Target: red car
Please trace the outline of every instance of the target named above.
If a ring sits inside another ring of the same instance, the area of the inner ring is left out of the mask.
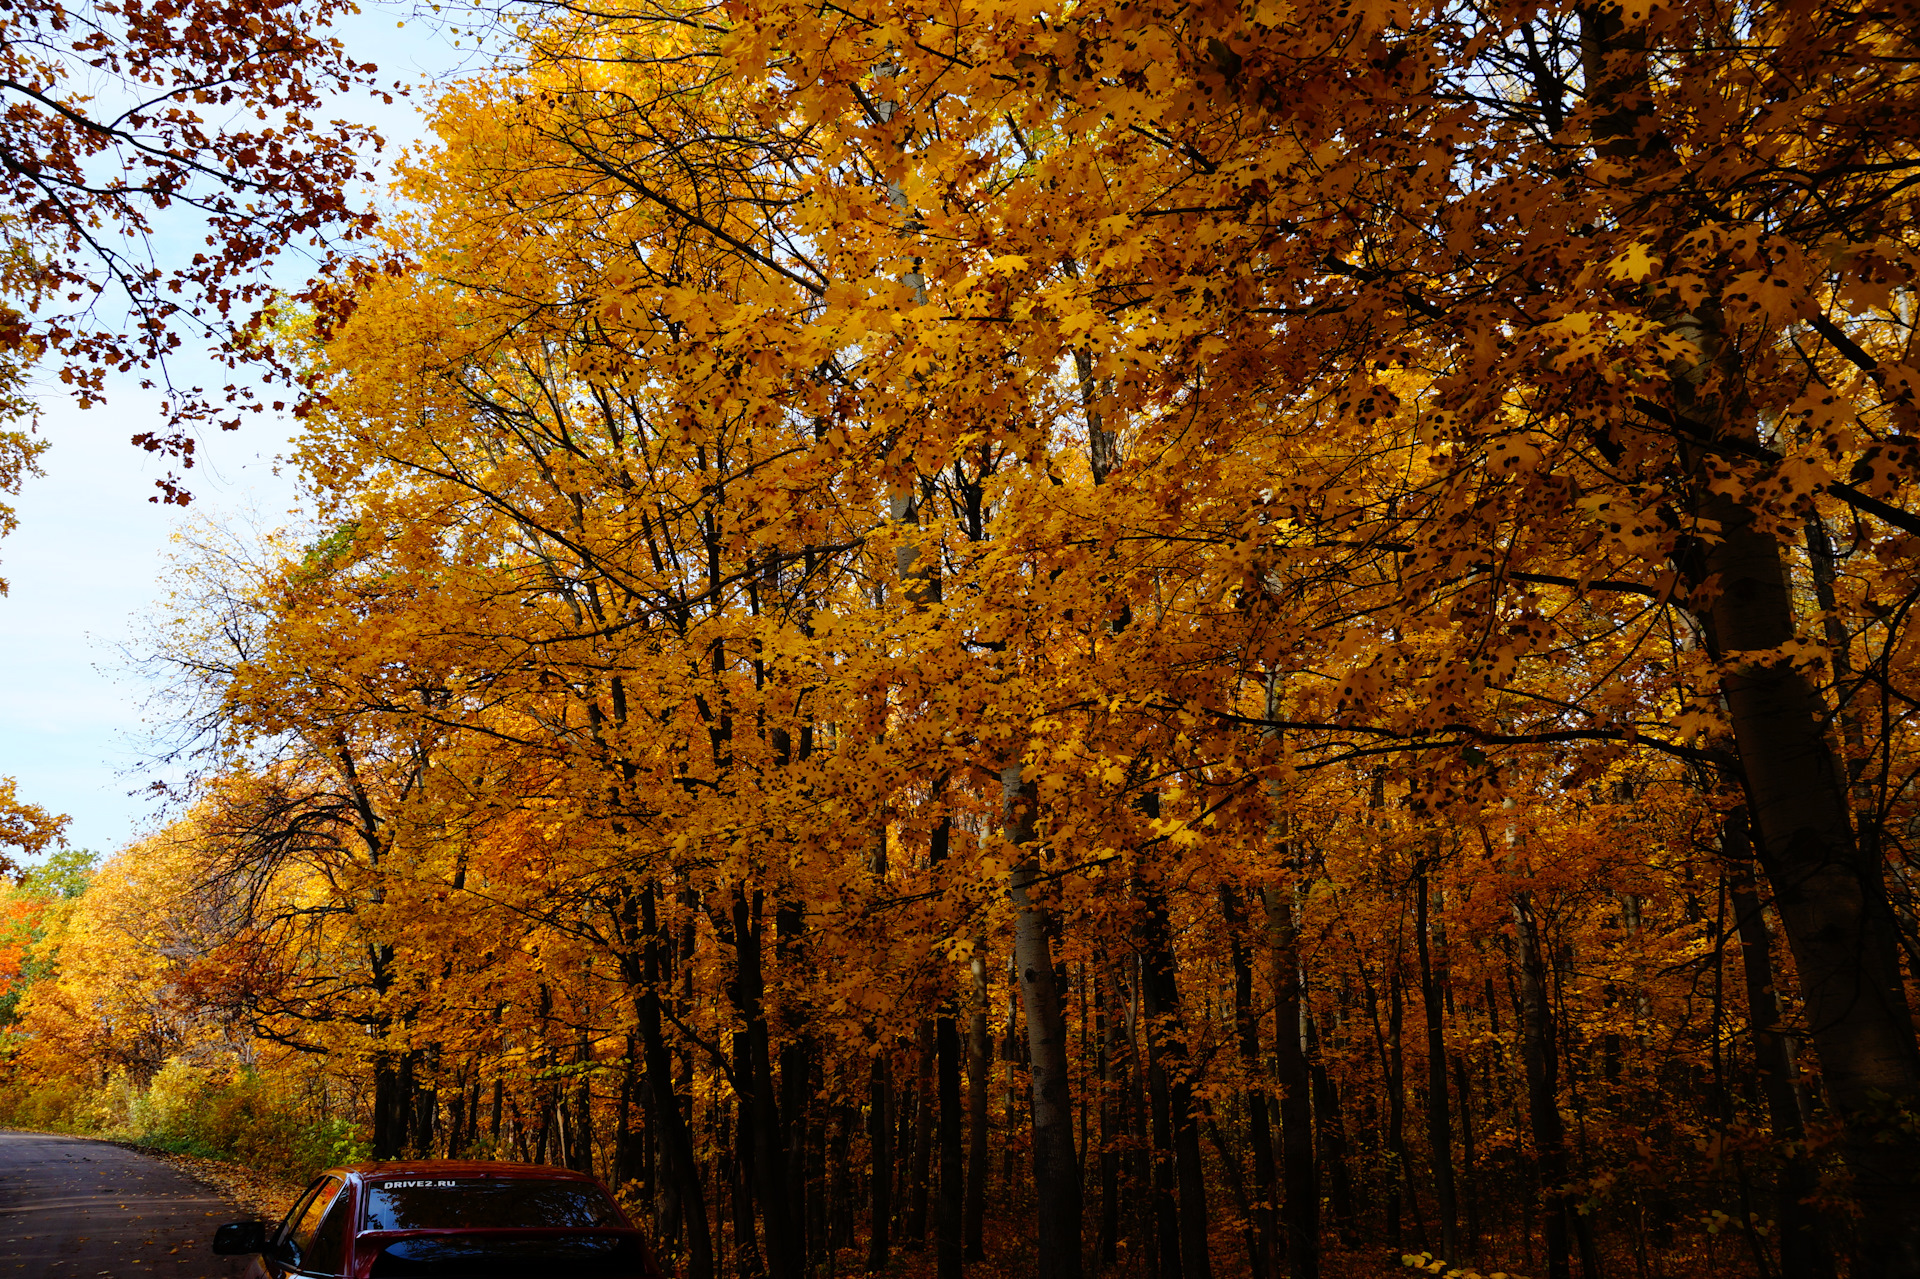
[[[551,1167],[489,1162],[428,1161],[387,1163],[329,1170],[316,1179],[280,1224],[247,1220],[219,1227],[212,1250],[222,1255],[258,1254],[246,1272],[247,1279],[397,1279],[416,1276],[443,1279],[663,1279],[644,1240],[600,1182],[583,1174]]]

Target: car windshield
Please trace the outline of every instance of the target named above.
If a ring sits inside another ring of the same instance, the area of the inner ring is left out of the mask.
[[[621,1226],[625,1224],[604,1192],[591,1183],[510,1179],[456,1178],[394,1178],[369,1185],[363,1230],[393,1230],[556,1227],[584,1228]]]

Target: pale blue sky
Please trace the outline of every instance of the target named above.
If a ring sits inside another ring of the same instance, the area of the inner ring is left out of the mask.
[[[171,537],[183,519],[212,518],[272,527],[287,522],[298,495],[292,474],[276,474],[276,457],[285,450],[293,424],[261,417],[241,431],[201,439],[198,464],[186,475],[197,502],[190,513],[148,501],[165,466],[129,444],[130,437],[157,424],[159,397],[129,377],[111,386],[107,405],[80,413],[53,383],[41,394],[43,435],[52,442],[42,461],[44,476],[29,480],[16,501],[20,529],[0,543],[0,572],[12,589],[0,602],[0,775],[16,777],[21,798],[71,816],[70,842],[108,854],[138,834],[157,810],[143,793],[152,777],[140,769],[149,728],[141,722],[146,687],[121,665],[120,652],[161,593]],[[341,33],[354,57],[379,63],[383,82],[445,75],[465,59],[440,30],[407,18],[406,7],[372,3]],[[389,153],[420,136],[417,108],[403,99],[390,109],[366,101],[342,101],[335,114],[377,124],[389,139]],[[175,370],[184,381],[200,380],[194,357]]]

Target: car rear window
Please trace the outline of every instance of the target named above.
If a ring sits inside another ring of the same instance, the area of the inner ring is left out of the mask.
[[[626,1224],[604,1192],[590,1183],[509,1179],[394,1178],[369,1185],[363,1230],[565,1227],[580,1228],[622,1226]]]
[[[642,1279],[652,1273],[637,1239],[603,1237],[489,1240],[457,1236],[412,1237],[387,1246],[371,1266],[371,1279]]]

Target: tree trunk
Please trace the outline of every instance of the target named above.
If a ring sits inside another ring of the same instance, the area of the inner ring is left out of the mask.
[[[933,1019],[922,1018],[916,1038],[914,1107],[911,1134],[911,1155],[908,1169],[907,1208],[902,1225],[903,1245],[915,1251],[924,1246],[930,1202],[930,1181],[933,1168],[932,1138],[935,1125],[934,1082],[936,1046],[936,1028]]]
[[[1723,829],[1722,847],[1727,859],[1729,889],[1742,958],[1754,1056],[1774,1142],[1782,1161],[1776,1209],[1782,1279],[1831,1279],[1834,1270],[1819,1212],[1803,1203],[1817,1188],[1817,1173],[1803,1150],[1805,1135],[1795,1090],[1795,1069],[1786,1035],[1782,1034],[1772,966],[1771,941],[1749,865],[1751,851],[1746,812],[1742,809],[1729,814]]]
[[[813,1039],[801,1035],[781,1048],[780,1115],[785,1137],[782,1153],[784,1176],[784,1217],[789,1236],[787,1248],[803,1274],[809,1262],[809,1214],[814,1198],[809,1178],[809,1134],[813,1130],[809,1112],[812,1093],[810,1078],[816,1053]]]
[[[616,1193],[629,1182],[643,1179],[644,1169],[640,1152],[645,1149],[644,1132],[636,1132],[633,1126],[635,1068],[633,1036],[627,1035],[625,1041],[625,1051],[622,1058],[615,1131],[609,1180]],[[649,1183],[644,1189],[650,1193],[651,1187]]]
[[[867,1268],[871,1274],[885,1270],[889,1260],[890,1196],[893,1173],[891,1143],[891,1127],[888,1120],[889,1088],[887,1056],[884,1047],[876,1055],[871,1066],[869,1128],[870,1154],[870,1226]]]
[[[961,1050],[958,1026],[949,1003],[935,1023],[935,1044],[937,1063],[939,1182],[935,1219],[936,1272],[939,1279],[959,1279],[963,1272],[962,1235],[964,1164],[962,1142],[961,1091]]]
[[[1120,1152],[1115,1147],[1124,1129],[1120,1113],[1122,1054],[1118,1051],[1120,1016],[1112,1007],[1114,986],[1104,958],[1096,964],[1094,999],[1100,1085],[1100,1134],[1099,1177],[1101,1201],[1101,1216],[1096,1251],[1099,1271],[1117,1265],[1121,1209],[1119,1187]]]
[[[489,1131],[492,1150],[491,1158],[499,1159],[498,1151],[503,1120],[504,1086],[504,1079],[496,1075],[493,1084]]]
[[[1905,1119],[1920,1102],[1920,1053],[1899,968],[1898,932],[1877,847],[1861,842],[1853,826],[1847,771],[1832,749],[1824,700],[1805,671],[1777,651],[1796,636],[1797,626],[1781,543],[1733,493],[1716,490],[1705,476],[1704,455],[1751,456],[1762,447],[1742,391],[1745,355],[1718,329],[1713,306],[1698,306],[1668,324],[1702,354],[1671,382],[1681,462],[1701,490],[1696,513],[1718,524],[1718,536],[1693,547],[1695,588],[1712,591],[1707,608],[1758,854],[1794,956],[1810,1032],[1827,1094],[1844,1124],[1842,1146],[1860,1213],[1873,1227],[1860,1232],[1854,1273],[1900,1279],[1920,1277],[1920,1133]],[[1653,120],[1645,30],[1614,9],[1581,8],[1581,44],[1595,104],[1597,150],[1623,160],[1648,160],[1664,144]]]
[[[1431,958],[1428,872],[1424,864],[1415,875],[1416,907],[1416,938],[1426,1030],[1428,1065],[1428,1134],[1440,1232],[1440,1256],[1456,1265],[1463,1259],[1460,1255],[1456,1193],[1452,1148],[1452,1129],[1443,1021],[1443,993]]]
[[[1264,891],[1269,924],[1276,1015],[1276,1057],[1281,1113],[1283,1217],[1287,1235],[1287,1262],[1290,1279],[1317,1279],[1319,1258],[1319,1197],[1312,1122],[1310,1074],[1302,1040],[1303,1002],[1300,975],[1298,936],[1290,887],[1269,885]]]
[[[1830,750],[1822,701],[1806,677],[1788,661],[1742,661],[1739,655],[1773,648],[1794,637],[1794,623],[1777,542],[1753,529],[1750,514],[1726,502],[1715,507],[1727,535],[1707,552],[1708,571],[1722,584],[1711,608],[1716,636],[1733,669],[1722,681],[1757,828],[1758,850],[1796,961],[1807,1021],[1828,1095],[1845,1123],[1844,1150],[1861,1214],[1873,1227],[1862,1231],[1856,1274],[1920,1276],[1920,1138],[1897,1115],[1920,1100],[1920,1060],[1899,968],[1895,922],[1877,858],[1864,855],[1853,836],[1844,772]]]
[[[591,1076],[592,1053],[590,1031],[582,1026],[576,1048],[576,1064],[578,1071],[574,1086],[573,1108],[575,1116],[574,1130],[568,1153],[568,1168],[592,1176],[594,1163]]]
[[[977,949],[972,962],[974,1008],[969,1029],[968,1061],[969,1079],[969,1152],[962,1228],[964,1260],[979,1261],[984,1257],[984,1221],[988,1168],[989,1120],[989,1095],[991,1084],[990,1042],[988,1016],[988,988],[985,959]]]
[[[377,1160],[401,1159],[406,1153],[411,1105],[407,1086],[412,1075],[404,1067],[406,1054],[383,1051],[374,1057],[374,1079],[372,1157]]]
[[[1557,1104],[1557,1062],[1539,938],[1529,893],[1516,894],[1513,907],[1517,928],[1520,1007],[1529,1115],[1533,1131],[1538,1173],[1538,1197],[1544,1209],[1548,1279],[1570,1279],[1569,1206],[1564,1188],[1567,1177],[1567,1161],[1562,1120]]]
[[[1073,1144],[1073,1112],[1067,1056],[1067,1039],[1057,972],[1051,955],[1047,912],[1033,900],[1040,869],[1036,830],[1037,786],[1022,779],[1018,762],[1002,770],[1005,836],[1020,858],[1012,874],[1012,895],[1016,909],[1015,952],[1031,1057],[1033,1157],[1039,1240],[1037,1272],[1053,1279],[1077,1279],[1081,1274],[1081,1180]]]
[[[1358,1246],[1359,1236],[1356,1226],[1347,1157],[1347,1141],[1338,1092],[1327,1070],[1313,1018],[1308,1017],[1309,1055],[1314,1116],[1320,1162],[1328,1183],[1328,1201],[1340,1229],[1342,1242],[1349,1247]]]
[[[1194,1102],[1185,1027],[1180,1004],[1166,898],[1158,889],[1142,892],[1143,988],[1156,1073],[1163,1076],[1171,1125],[1172,1151],[1178,1191],[1178,1245],[1180,1265],[1177,1273],[1186,1279],[1211,1279],[1211,1262],[1208,1245],[1208,1210],[1200,1144],[1201,1133]],[[1156,802],[1148,816],[1158,817]]]
[[[636,1021],[641,1038],[648,1085],[653,1093],[656,1122],[671,1171],[674,1190],[681,1202],[688,1243],[688,1279],[715,1279],[715,1262],[713,1240],[698,1163],[695,1157],[691,1131],[683,1115],[674,1081],[672,1061],[662,1031],[660,985],[666,980],[663,938],[658,927],[653,887],[649,885],[640,895],[641,917],[642,968],[634,985]]]
[[[1160,1036],[1152,1031],[1153,1000],[1145,995],[1147,982],[1141,981],[1148,1028],[1145,1036],[1147,1056],[1147,1087],[1152,1129],[1152,1167],[1151,1188],[1155,1263],[1149,1272],[1156,1279],[1181,1279],[1182,1273],[1178,1206],[1173,1155],[1172,1110]]]
[[[1405,1136],[1406,1087],[1403,1044],[1404,1002],[1400,957],[1397,953],[1392,959],[1388,974],[1388,1003],[1386,1079],[1389,1103],[1387,1142],[1392,1179],[1388,1208],[1389,1235],[1395,1247],[1399,1246],[1404,1231],[1403,1208],[1409,1208],[1417,1221],[1420,1216],[1419,1202],[1412,1192],[1411,1171]]]
[[[1247,1082],[1247,1105],[1256,1199],[1253,1208],[1256,1246],[1252,1264],[1255,1279],[1265,1279],[1274,1274],[1277,1255],[1275,1200],[1276,1178],[1267,1089],[1263,1086],[1264,1070],[1260,1049],[1259,1020],[1253,1006],[1254,976],[1250,953],[1242,935],[1248,915],[1237,889],[1224,882],[1220,890],[1223,916],[1226,923],[1235,984],[1234,993],[1238,1049]]]
[[[799,1279],[804,1261],[795,1251],[785,1164],[785,1135],[773,1077],[770,1032],[764,1007],[764,891],[735,887],[731,902],[735,971],[729,994],[745,1029],[736,1036],[736,1087],[740,1090],[739,1145],[743,1187],[759,1207],[767,1266],[773,1279]],[[751,1235],[751,1225],[743,1221],[743,1244]]]

